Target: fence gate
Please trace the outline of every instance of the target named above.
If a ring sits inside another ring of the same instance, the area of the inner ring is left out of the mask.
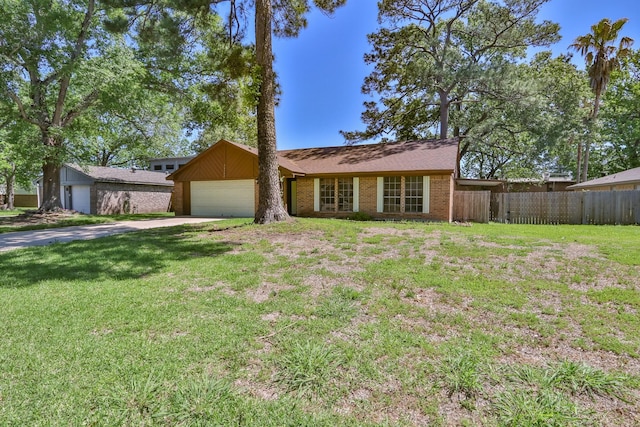
[[[488,223],[490,219],[490,207],[491,191],[454,191],[454,208],[453,221],[468,222]]]

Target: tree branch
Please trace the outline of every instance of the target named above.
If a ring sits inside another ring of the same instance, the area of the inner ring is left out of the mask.
[[[68,125],[94,103],[98,98],[99,93],[98,90],[95,90],[85,97],[83,101],[74,108],[69,111],[64,117],[60,119],[60,124],[63,128]]]
[[[20,113],[21,118],[29,123],[36,125],[40,127],[41,127],[41,123],[35,120],[30,117],[29,116],[26,111],[24,105],[18,96],[12,92],[8,91],[4,92],[14,101]]]
[[[74,49],[69,60],[68,65],[73,65],[84,49],[88,30],[94,14],[95,0],[89,0],[86,13],[78,35]],[[71,73],[69,70],[60,81],[60,87],[52,120],[53,125],[57,125],[61,123],[64,104],[71,77]],[[69,112],[64,120],[68,123],[75,117]]]

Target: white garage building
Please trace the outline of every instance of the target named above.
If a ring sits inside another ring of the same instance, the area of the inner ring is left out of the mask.
[[[81,166],[68,164],[61,167],[60,178],[60,196],[63,208],[89,214],[121,214],[166,212],[170,209],[171,195],[173,188],[173,181],[166,181],[166,173],[141,170],[90,166]],[[38,206],[42,205],[42,177],[38,182]]]

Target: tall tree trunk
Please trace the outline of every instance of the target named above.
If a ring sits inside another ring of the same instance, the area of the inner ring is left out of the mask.
[[[261,72],[260,96],[257,108],[258,158],[259,167],[258,176],[259,196],[255,222],[261,224],[287,220],[289,216],[284,207],[278,168],[275,121],[275,79],[273,69],[272,34],[272,7],[271,0],[256,0],[255,28],[256,38],[256,60]]]
[[[591,133],[587,138],[584,145],[583,155],[582,176],[581,182],[586,182],[588,179],[589,158],[590,146],[590,140],[592,137]]]
[[[577,183],[583,182],[582,181],[582,171],[582,143],[580,140],[577,145],[577,167],[576,172],[577,170],[576,176],[577,174],[576,179]]]
[[[57,141],[56,138],[43,131],[43,143],[48,150],[49,154],[45,157],[43,167],[43,176],[42,180],[43,184],[42,199],[42,203],[39,208],[40,211],[53,211],[62,208],[62,202],[60,196],[60,177],[61,165],[58,157],[57,152],[60,147],[60,141]]]
[[[448,129],[449,113],[450,101],[448,97],[449,94],[447,92],[439,90],[438,92],[440,100],[440,130],[439,139],[446,139],[448,136]]]
[[[589,128],[588,137],[585,143],[584,147],[583,158],[582,183],[588,180],[589,159],[591,142],[592,142],[594,138],[594,134],[596,127],[596,122],[599,112],[599,108],[602,94],[601,90],[596,90],[595,95],[594,106],[592,114],[589,121]]]
[[[455,178],[460,178],[461,176],[460,166],[462,154],[461,155],[460,147],[459,149],[458,156],[457,156]],[[454,127],[453,132],[453,137],[458,139],[459,142],[460,134],[460,127],[457,123]],[[459,113],[461,112],[461,103],[459,102],[455,104],[455,110]],[[460,115],[460,113],[459,115],[458,113],[458,118]]]
[[[5,175],[6,191],[4,204],[6,205],[6,209],[11,210],[15,209],[15,184],[16,168],[15,164],[11,164],[11,170]]]

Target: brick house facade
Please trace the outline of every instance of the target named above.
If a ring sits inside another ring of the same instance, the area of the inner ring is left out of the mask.
[[[409,212],[406,208],[406,197],[400,197],[400,207],[398,212],[384,212],[379,210],[378,201],[379,193],[377,176],[353,177],[348,178],[357,178],[359,198],[359,206],[357,212],[366,213],[373,218],[390,220],[403,219],[446,221],[450,220],[452,193],[452,175],[428,175],[429,181],[429,198],[428,202],[429,208],[428,212]],[[341,210],[337,202],[332,210],[314,210],[314,178],[297,178],[298,188],[297,215],[305,217],[343,218],[351,216],[355,210]],[[401,181],[401,195],[406,192],[406,181],[408,176],[422,176],[406,174],[404,175],[390,175],[399,177]]]
[[[290,214],[305,217],[345,218],[357,212],[365,213],[376,219],[408,219],[446,221],[452,221],[454,180],[458,159],[458,140],[422,140],[396,143],[291,150],[278,152],[283,198]],[[177,215],[227,216],[224,208],[215,208],[216,198],[223,204],[233,204],[233,200],[220,200],[221,197],[235,197],[222,191],[225,185],[237,185],[253,193],[255,209],[258,203],[257,172],[257,151],[253,148],[221,140],[168,177],[175,182],[172,204]],[[202,204],[198,197],[210,198],[210,208],[192,209],[194,203]],[[198,190],[198,194],[194,194],[193,187],[210,188],[209,193]]]

